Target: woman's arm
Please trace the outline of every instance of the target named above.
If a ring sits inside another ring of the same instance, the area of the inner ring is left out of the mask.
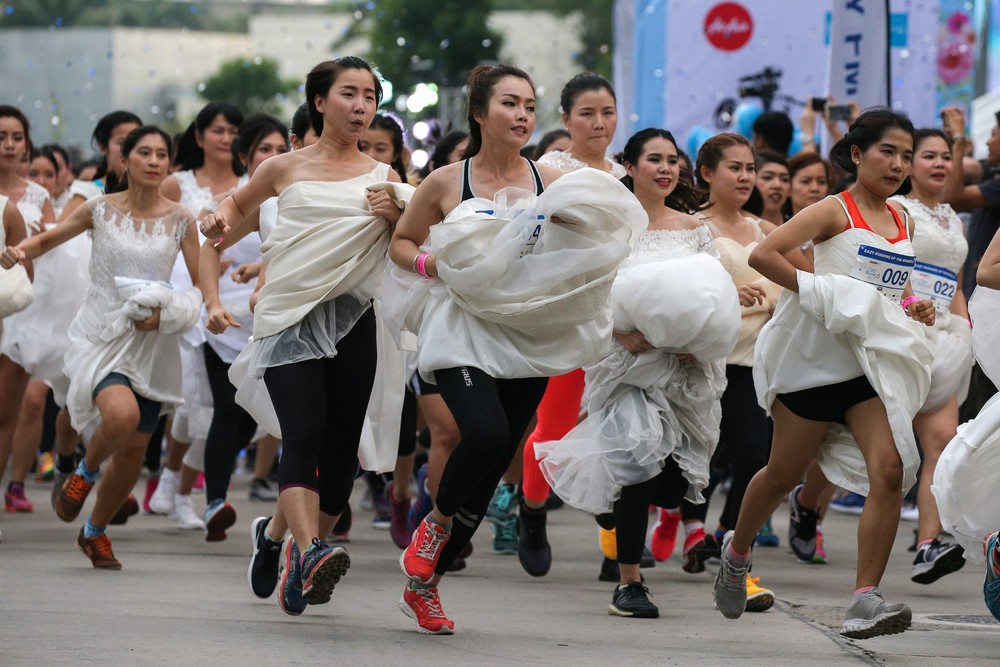
[[[798,292],[796,267],[786,256],[806,242],[817,238],[824,239],[834,236],[842,230],[844,213],[837,202],[830,200],[824,200],[801,211],[765,237],[749,256],[749,265],[771,281],[793,291]]]
[[[952,150],[952,156],[953,168],[945,180],[944,198],[956,211],[969,211],[986,206],[987,202],[980,187],[976,185],[965,185],[963,164],[964,160],[964,152],[970,141],[965,137],[966,129],[964,111],[958,108],[946,108],[941,111],[943,131],[953,139]]]
[[[369,204],[369,210],[373,215],[385,218],[390,223],[390,233],[393,233],[403,211],[396,204],[389,192],[385,191],[370,191],[366,193]],[[401,179],[395,170],[389,169],[387,181],[400,183]]]
[[[289,161],[296,158],[285,158],[293,154],[284,154],[266,160],[260,165],[247,183],[223,200],[216,211],[205,216],[201,223],[201,231],[208,238],[217,239],[228,234],[243,224],[246,218],[266,200],[278,194],[276,187],[280,177],[290,168]]]
[[[960,269],[957,278],[957,282],[955,294],[952,300],[949,308],[950,312],[968,321],[969,319],[968,304],[962,288],[963,280],[963,270]]]
[[[49,230],[22,240],[13,246],[8,246],[4,253],[0,264],[5,268],[9,268],[15,264],[34,259],[92,227],[92,218],[90,209],[86,207],[78,207],[68,219]],[[8,218],[6,209],[3,217]]]
[[[203,243],[200,249],[198,266],[200,276],[204,276],[201,286],[203,298],[208,316],[207,325],[208,330],[214,334],[221,334],[229,326],[240,327],[240,325],[222,305],[219,295],[219,280],[221,276],[221,258],[223,251],[234,244],[254,230],[255,225],[246,224],[240,226],[224,238],[222,242],[218,242],[208,239]]]
[[[20,243],[27,237],[26,226],[20,213],[16,206],[13,202],[8,201],[2,212],[3,224],[6,242],[10,246],[16,246]],[[30,279],[33,280],[33,266],[31,261],[27,259],[21,262],[25,267]],[[15,262],[11,262],[9,266],[3,261],[3,269],[11,268]]]
[[[977,284],[991,289],[1000,289],[1000,239],[1000,232],[993,238],[980,261],[976,275]]]
[[[416,190],[397,223],[389,248],[389,256],[396,265],[406,270],[415,272],[414,261],[420,253],[420,245],[424,243],[428,237],[431,226],[441,221],[443,214],[440,203],[447,184],[446,178],[439,175],[448,168],[431,172]],[[436,276],[436,258],[432,255],[425,261],[425,270],[429,276]]]

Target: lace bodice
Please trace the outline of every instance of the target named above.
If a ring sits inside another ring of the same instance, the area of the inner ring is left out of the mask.
[[[90,266],[91,286],[89,296],[99,296],[113,300],[118,300],[114,277],[118,276],[161,281],[169,280],[187,225],[194,221],[189,211],[182,206],[162,217],[153,219],[137,219],[117,208],[104,196],[86,202],[92,213],[93,227],[93,242]]]
[[[640,235],[631,254],[622,264],[622,268],[633,265],[656,261],[662,261],[704,252],[718,259],[719,254],[711,233],[705,224],[693,229],[679,230],[647,230]]]
[[[210,187],[199,186],[193,170],[185,170],[174,173],[177,180],[181,193],[180,203],[197,216],[204,210],[214,211],[218,204]],[[236,188],[242,187],[249,179],[244,175],[239,177]]]
[[[589,167],[588,165],[574,157],[570,153],[561,151],[550,151],[539,158],[538,163],[549,165],[568,173]],[[606,160],[610,174],[616,178],[623,178],[626,174],[624,166],[607,158]]]
[[[33,181],[29,181],[23,196],[17,203],[17,207],[23,218],[29,235],[33,235],[42,231],[41,226],[41,220],[43,213],[42,208],[45,202],[50,199],[50,195],[46,189]]]
[[[903,205],[914,221],[914,230],[912,241],[915,256],[918,261],[946,268],[957,274],[961,268],[968,252],[968,244],[965,238],[962,221],[951,206],[945,203],[940,203],[932,209],[915,199],[904,197],[893,197],[893,199]]]

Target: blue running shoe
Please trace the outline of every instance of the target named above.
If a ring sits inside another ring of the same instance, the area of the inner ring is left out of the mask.
[[[289,536],[285,541],[279,563],[279,591],[278,600],[280,608],[287,614],[295,616],[301,615],[307,606],[307,602],[302,593],[300,555],[293,538]]]
[[[494,554],[509,555],[518,554],[519,532],[519,520],[517,515],[512,515],[505,521],[501,523],[493,522],[492,526],[493,537],[492,550]]]
[[[855,515],[861,515],[865,502],[865,497],[859,494],[851,492],[841,497],[835,499],[830,502],[829,508],[839,513]]]
[[[759,531],[755,539],[756,546],[767,547],[775,547],[779,546],[779,537],[773,530],[771,524],[771,518],[769,517],[765,522]]]
[[[485,516],[485,520],[498,525],[507,521],[510,517],[514,515],[518,499],[518,494],[514,485],[502,482],[497,487],[493,496],[487,508]]]
[[[987,566],[984,584],[984,597],[987,608],[996,619],[1000,621],[1000,554],[998,550],[1000,546],[1000,532],[994,532],[988,536],[985,546]]]
[[[433,502],[428,491],[426,486],[427,474],[427,467],[425,463],[418,471],[416,478],[417,494],[409,509],[408,518],[411,533],[416,530],[426,516],[430,513],[433,508]]]

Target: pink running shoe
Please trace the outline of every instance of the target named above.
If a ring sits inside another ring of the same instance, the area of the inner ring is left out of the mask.
[[[6,512],[29,513],[33,512],[33,505],[26,497],[24,491],[23,484],[11,483],[4,495],[5,507]]]
[[[659,510],[659,518],[652,531],[650,546],[653,557],[658,561],[665,561],[671,556],[675,548],[678,528],[681,516],[679,511],[664,508]]]

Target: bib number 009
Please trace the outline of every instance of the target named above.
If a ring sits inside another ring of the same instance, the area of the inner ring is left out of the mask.
[[[905,285],[909,277],[909,271],[888,268],[883,272],[882,279],[882,283],[888,285],[899,286],[901,287]]]

